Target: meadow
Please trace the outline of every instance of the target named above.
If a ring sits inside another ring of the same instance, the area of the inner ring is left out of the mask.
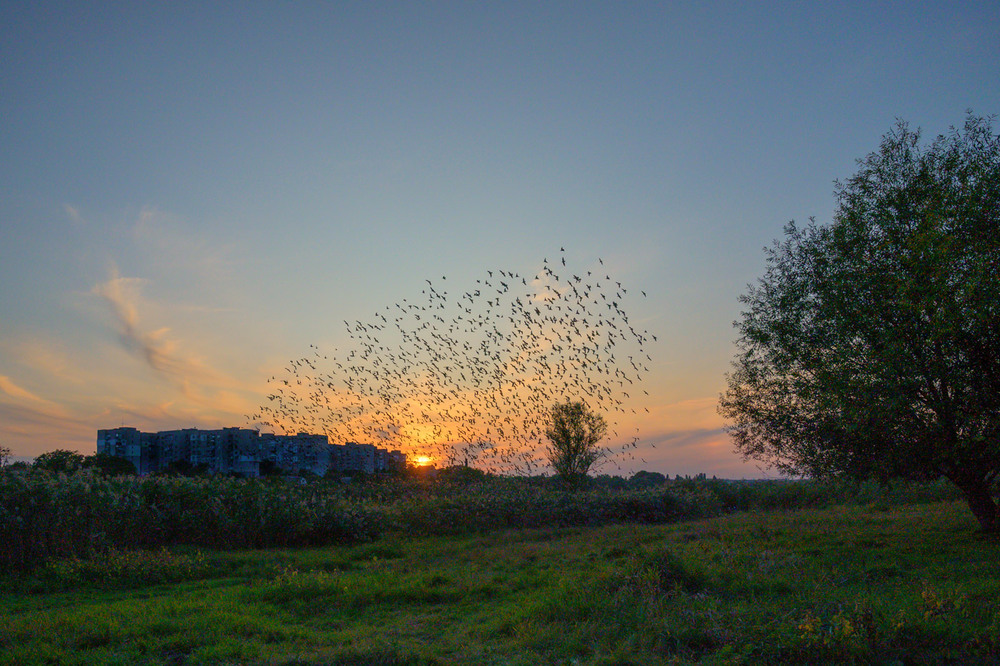
[[[28,573],[7,576],[0,599],[0,664],[236,664],[418,664],[885,663],[989,663],[1000,658],[1000,577],[996,543],[979,537],[966,507],[959,501],[890,506],[879,504],[736,514],[663,525],[617,524],[594,527],[535,528],[440,536],[395,536],[368,543],[311,548],[223,551],[184,547],[109,552],[97,560],[54,559]]]
[[[9,567],[0,580],[0,664],[367,664],[944,663],[992,663],[1000,660],[1000,562],[997,541],[981,537],[965,503],[941,498],[947,486],[854,487],[849,505],[842,503],[845,489],[811,483],[768,482],[748,484],[680,479],[648,489],[595,488],[576,493],[502,479],[488,484],[401,484],[328,488],[328,506],[312,496],[320,487],[234,483],[230,491],[313,501],[313,528],[288,524],[288,545],[242,546],[253,538],[267,541],[271,522],[229,544],[215,522],[204,526],[203,544],[179,522],[169,528],[190,543],[131,546],[104,545],[89,555],[50,555],[29,566]],[[351,511],[363,531],[330,532],[321,518],[335,506]],[[224,525],[226,500],[187,509]],[[170,480],[189,492],[227,487],[224,480]],[[167,517],[172,505],[162,498],[155,506]],[[307,540],[332,536],[335,542],[309,546]]]

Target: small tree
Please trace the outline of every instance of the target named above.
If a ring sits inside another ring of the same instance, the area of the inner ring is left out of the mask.
[[[7,447],[0,446],[0,469],[6,468],[10,460],[11,454],[11,449]]]
[[[628,482],[629,486],[640,488],[649,488],[663,485],[667,481],[667,477],[661,473],[655,472],[651,472],[644,470],[640,470],[631,477]]]
[[[597,445],[605,435],[608,428],[603,417],[589,410],[584,402],[567,402],[553,405],[545,433],[550,442],[547,451],[550,464],[559,476],[568,483],[575,485],[581,482],[586,476],[591,466],[606,453]]]
[[[84,456],[75,451],[59,449],[44,453],[36,457],[33,464],[34,468],[45,470],[52,472],[73,473],[78,471],[83,466]]]
[[[769,462],[786,472],[805,475],[924,479],[946,477],[961,489],[984,532],[997,532],[1000,522],[992,487],[1000,474],[1000,140],[992,131],[991,120],[970,116],[964,126],[922,148],[919,134],[902,123],[883,139],[880,149],[860,162],[860,172],[837,188],[838,208],[831,226],[786,227],[786,240],[769,251],[767,274],[740,299],[748,307],[738,322],[740,352],[719,405],[739,450],[747,457]]]

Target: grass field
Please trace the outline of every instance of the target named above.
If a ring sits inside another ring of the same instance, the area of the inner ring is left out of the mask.
[[[114,553],[95,561],[55,560],[29,574],[5,577],[0,602],[0,664],[327,664],[507,664],[792,663],[989,663],[1000,660],[1000,545],[977,535],[973,519],[963,503],[941,502],[894,508],[879,506],[739,514],[672,525],[516,530],[474,536],[390,537],[362,545],[290,550],[215,552],[189,548]]]

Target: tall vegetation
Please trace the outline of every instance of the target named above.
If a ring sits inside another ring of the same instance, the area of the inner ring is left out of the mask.
[[[990,120],[969,115],[963,127],[922,146],[919,133],[902,122],[882,140],[879,150],[859,161],[859,173],[837,186],[838,207],[831,225],[786,226],[785,240],[768,251],[766,275],[740,300],[748,306],[737,323],[739,354],[719,406],[740,451],[747,457],[771,463],[788,473],[809,475],[923,479],[946,477],[960,489],[984,532],[998,532],[1000,517],[993,493],[1000,466],[1000,141]]]
[[[52,557],[90,557],[114,549],[145,548],[185,544],[227,549],[311,545],[368,540],[378,533],[377,519],[362,503],[328,491],[323,487],[265,483],[220,477],[206,479],[126,476],[112,477],[85,472],[70,475],[36,470],[28,472],[4,472],[0,476],[0,570],[30,567]]]
[[[445,474],[451,481],[397,479],[345,485],[323,481],[306,484],[219,477],[197,478],[106,476],[87,470],[71,475],[33,470],[0,472],[0,571],[31,568],[53,558],[89,558],[115,551],[185,545],[233,549],[322,545],[364,542],[395,533],[426,535],[482,533],[502,529],[543,528],[630,523],[658,524],[749,510],[768,510],[820,506],[835,502],[911,502],[952,497],[951,486],[929,485],[856,486],[833,483],[785,481],[730,482],[707,479],[677,479],[651,485],[642,477],[618,489],[595,478],[587,491],[569,490],[545,477],[470,479],[468,474]]]

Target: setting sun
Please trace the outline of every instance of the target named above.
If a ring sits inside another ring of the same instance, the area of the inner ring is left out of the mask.
[[[422,455],[414,457],[414,464],[418,466],[427,466],[431,464],[432,458]]]

